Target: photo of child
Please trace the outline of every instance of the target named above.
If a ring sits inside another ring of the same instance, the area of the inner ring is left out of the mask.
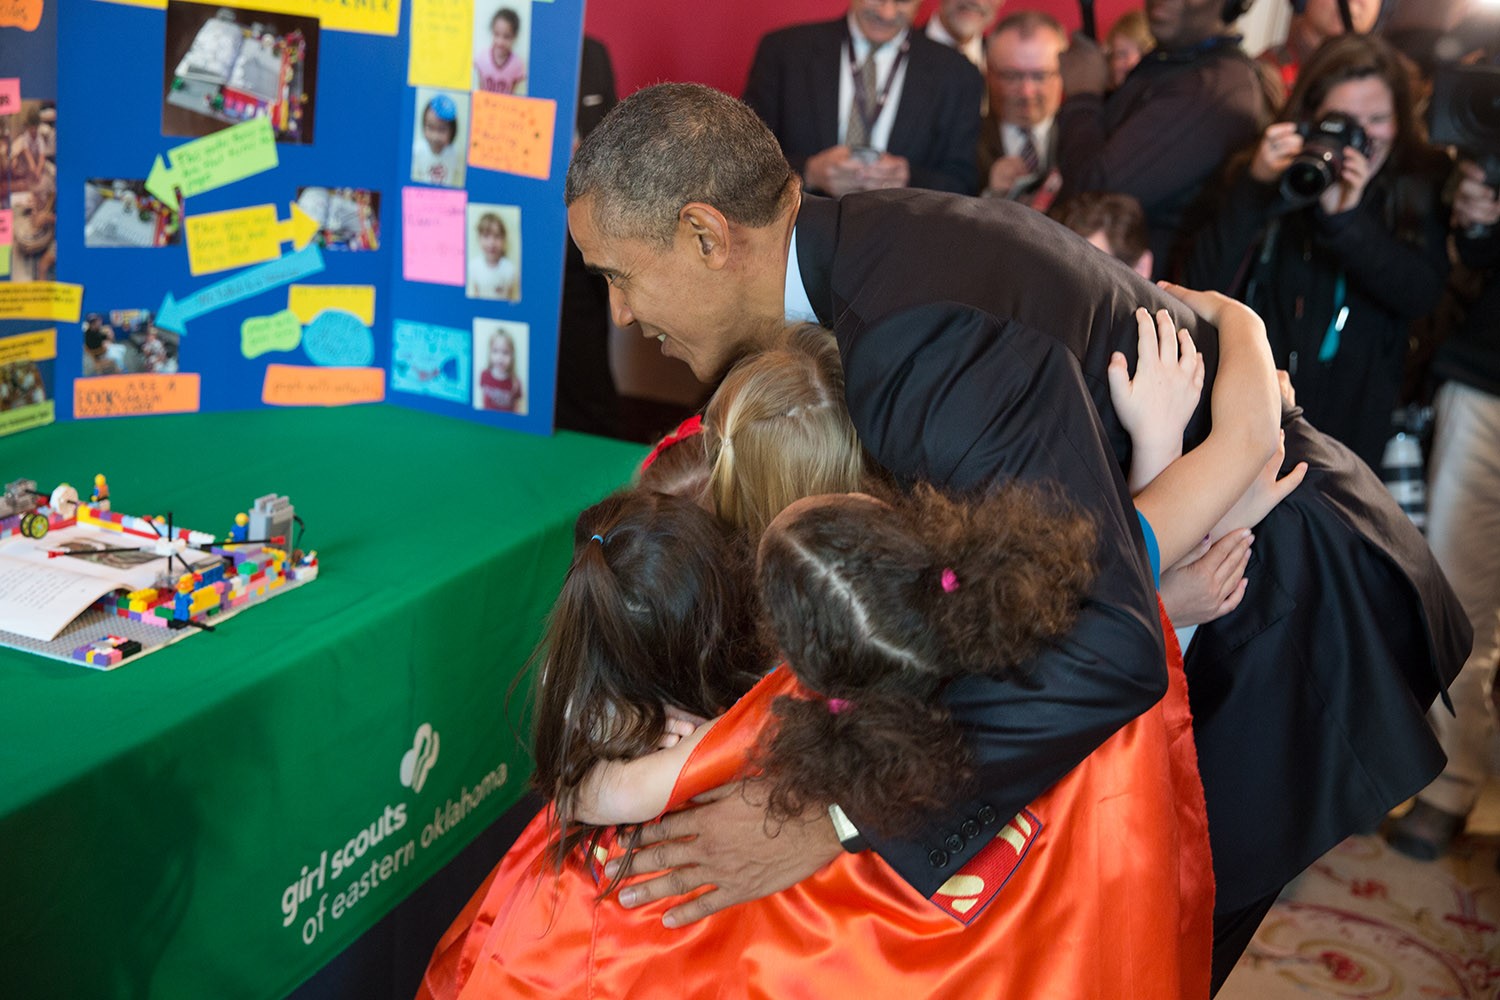
[[[154,327],[154,313],[144,309],[112,310],[107,319],[100,313],[89,313],[82,324],[83,334],[82,375],[86,377],[128,373],[172,373],[178,370],[179,334]]]
[[[472,203],[467,206],[469,246],[465,295],[470,298],[516,301],[520,300],[520,207]]]
[[[526,29],[531,19],[530,0],[500,0],[498,6],[493,2],[476,4],[474,30],[475,51],[473,89],[495,93],[525,96],[527,92],[527,70],[529,55],[529,33]]]
[[[525,415],[527,405],[521,373],[526,371],[529,345],[529,328],[528,324],[488,319],[475,319],[473,342],[475,354],[474,368],[477,375],[473,400],[474,409]]]
[[[416,88],[416,123],[413,147],[411,178],[421,183],[454,188],[463,187],[464,180],[466,136],[463,129],[469,110],[469,96],[463,93],[424,88]]]
[[[0,197],[0,208],[12,209],[12,243],[9,280],[16,282],[45,281],[55,279],[57,216],[56,107],[53,101],[27,100],[21,101],[16,114],[0,115]]]

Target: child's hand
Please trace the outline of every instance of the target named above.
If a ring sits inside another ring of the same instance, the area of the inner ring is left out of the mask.
[[[1253,536],[1249,530],[1239,530],[1226,535],[1210,546],[1206,539],[1192,552],[1162,574],[1159,593],[1170,620],[1177,627],[1202,624],[1216,619],[1235,609],[1243,598],[1247,585],[1243,575],[1248,563]]]
[[[676,745],[708,721],[670,705],[664,705],[666,717],[663,731],[657,743],[657,749],[668,749]]]
[[[1125,356],[1118,351],[1112,355],[1107,372],[1113,404],[1123,427],[1130,433],[1135,454],[1130,477],[1132,493],[1143,487],[1181,453],[1182,434],[1198,403],[1205,378],[1203,361],[1187,331],[1177,332],[1166,310],[1159,311],[1155,321],[1144,307],[1136,310],[1139,332],[1137,369],[1132,379]]]
[[[1308,469],[1307,462],[1299,462],[1284,478],[1276,478],[1285,454],[1283,431],[1281,444],[1251,485],[1236,503],[1215,526],[1211,534],[1216,538],[1242,528],[1253,528],[1279,503],[1300,485]]]

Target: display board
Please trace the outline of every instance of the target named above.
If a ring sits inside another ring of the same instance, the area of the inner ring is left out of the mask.
[[[236,5],[156,0],[0,0],[0,348],[0,434],[55,420],[379,401],[540,433],[551,432],[566,223],[561,191],[573,134],[582,15],[580,0],[262,0]]]

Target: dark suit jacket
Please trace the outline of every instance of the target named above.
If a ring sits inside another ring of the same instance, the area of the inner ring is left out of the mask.
[[[983,79],[965,57],[912,29],[904,83],[886,151],[909,159],[911,186],[971,194],[977,191],[974,156]],[[801,173],[809,156],[839,144],[839,81],[845,61],[846,19],[793,26],[765,35],[757,48],[743,98],[771,128],[793,168]]]
[[[1074,634],[1033,665],[1033,687],[972,679],[949,689],[948,705],[973,735],[982,792],[913,843],[877,843],[881,855],[920,890],[942,881],[927,857],[941,848],[950,870],[980,847],[971,838],[956,852],[947,843],[984,804],[1008,816],[1100,744],[1107,733],[1154,702],[1165,688],[1164,654],[1138,529],[1120,471],[1129,460],[1129,444],[1110,403],[1106,372],[1111,351],[1135,358],[1137,305],[1166,306],[1205,353],[1209,382],[1188,434],[1191,445],[1207,434],[1209,396],[1217,366],[1217,332],[1124,266],[1034,211],[1009,202],[904,190],[805,200],[795,230],[802,277],[819,319],[834,329],[845,365],[847,397],[861,438],[878,460],[899,475],[963,489],[1011,476],[1054,479],[1100,523],[1100,576]],[[1274,690],[1212,704],[1195,696],[1200,754],[1225,766],[1204,768],[1209,803],[1234,799],[1259,824],[1249,831],[1275,844],[1274,858],[1212,830],[1221,900],[1239,898],[1267,880],[1290,881],[1332,831],[1353,832],[1376,810],[1394,807],[1413,774],[1434,777],[1440,766],[1424,755],[1393,769],[1386,749],[1392,744],[1416,747],[1431,739],[1421,710],[1462,665],[1470,642],[1463,615],[1420,537],[1380,486],[1327,457],[1332,442],[1310,428],[1288,436],[1288,463],[1303,457],[1335,472],[1313,476],[1262,524],[1255,547],[1259,560],[1321,567],[1341,550],[1359,549],[1389,572],[1332,575],[1333,595],[1313,569],[1289,605],[1255,579],[1237,613],[1200,628],[1191,656],[1199,663],[1218,642],[1229,642]],[[1288,730],[1285,685],[1301,683],[1286,667],[1288,643],[1325,654],[1321,668],[1377,690],[1405,690],[1412,711],[1388,710],[1383,732],[1346,717],[1370,706],[1340,703]],[[1241,749],[1246,729],[1296,746],[1298,766],[1260,784],[1245,780],[1261,765]],[[1404,602],[1412,627],[1386,635],[1368,612]],[[1382,772],[1369,797],[1325,794],[1330,786],[1353,787],[1355,768]],[[1351,734],[1346,753],[1337,752],[1324,730]],[[1365,656],[1377,636],[1387,655]],[[1336,609],[1313,623],[1314,607]],[[1255,617],[1266,635],[1243,624]],[[1281,530],[1293,518],[1305,528]]]

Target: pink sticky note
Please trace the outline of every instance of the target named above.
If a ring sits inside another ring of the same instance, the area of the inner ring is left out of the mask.
[[[8,245],[13,242],[12,215],[12,210],[8,209],[0,210],[0,245]]]
[[[21,99],[20,82],[19,78],[0,78],[0,115],[19,114]]]
[[[403,191],[403,276],[408,280],[456,286],[463,286],[465,279],[465,216],[467,196],[465,191],[435,188],[405,187]]]

